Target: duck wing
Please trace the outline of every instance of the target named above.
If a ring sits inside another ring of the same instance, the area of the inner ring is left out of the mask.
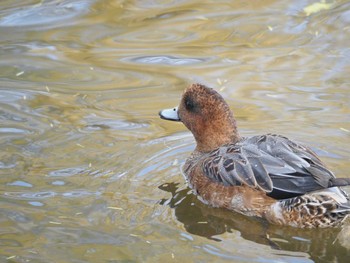
[[[269,134],[268,135],[256,136],[243,139],[235,144],[230,144],[220,148],[208,154],[203,161],[203,173],[212,180],[228,186],[235,186],[246,185],[250,187],[259,189],[265,192],[270,196],[277,199],[287,198],[304,194],[309,192],[334,186],[346,185],[350,184],[350,179],[346,178],[336,178],[331,171],[327,169],[317,156],[309,149],[292,141],[285,137],[277,135]]]
[[[248,156],[242,152],[242,146],[235,144],[222,147],[210,154],[203,160],[203,170],[206,176],[212,180],[228,186],[234,186],[247,185],[254,188],[259,188],[266,192],[272,192],[272,182],[266,169],[260,159],[253,156]]]

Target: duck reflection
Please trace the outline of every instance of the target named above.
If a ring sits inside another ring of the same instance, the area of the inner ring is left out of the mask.
[[[350,255],[350,249],[343,246],[334,245],[339,242],[338,236],[342,228],[310,229],[301,229],[289,227],[284,227],[272,225],[258,218],[247,217],[234,212],[219,208],[213,208],[200,202],[191,192],[190,188],[181,189],[177,183],[166,183],[159,186],[159,189],[171,193],[172,197],[169,199],[161,199],[160,205],[168,205],[175,210],[175,216],[184,226],[189,233],[220,242],[220,235],[227,232],[231,233],[239,231],[242,238],[261,244],[267,245],[276,250],[276,254],[280,250],[303,252],[308,253],[312,259],[318,262],[348,262]],[[348,232],[350,228],[346,228]]]

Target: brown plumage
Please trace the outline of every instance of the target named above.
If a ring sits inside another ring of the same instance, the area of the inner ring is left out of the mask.
[[[262,217],[273,223],[298,227],[322,227],[339,226],[350,212],[350,202],[348,196],[339,186],[350,185],[350,178],[337,178],[310,149],[283,136],[271,134],[243,138],[238,133],[235,120],[232,112],[222,97],[214,90],[199,84],[193,84],[184,91],[179,107],[174,109],[160,111],[161,118],[169,120],[182,121],[195,137],[197,145],[195,150],[187,160],[184,166],[184,173],[190,186],[202,201],[214,207],[222,207],[239,212],[246,215]]]

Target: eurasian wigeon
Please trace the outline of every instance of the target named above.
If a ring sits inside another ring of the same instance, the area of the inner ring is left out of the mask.
[[[222,96],[212,89],[200,84],[193,84],[184,91],[179,107],[160,111],[160,117],[167,120],[180,121],[191,131],[195,138],[197,145],[194,151],[186,161],[183,170],[189,185],[203,202],[215,207],[221,207],[241,213],[245,215],[261,217],[275,224],[309,228],[316,227],[328,227],[339,226],[350,213],[350,200],[348,196],[339,186],[350,185],[350,178],[336,178],[333,174],[310,149],[283,136],[272,134],[261,135],[250,137],[241,137],[238,132],[235,119],[232,112]]]

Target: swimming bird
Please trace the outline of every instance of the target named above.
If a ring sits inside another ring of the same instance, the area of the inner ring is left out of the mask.
[[[162,119],[182,122],[192,133],[196,141],[196,147],[184,164],[183,171],[188,184],[201,201],[214,207],[222,207],[249,216],[261,217],[274,224],[303,228],[330,227],[339,227],[350,213],[350,199],[341,186],[350,185],[350,178],[336,178],[320,159],[310,148],[277,134],[269,134],[246,137],[240,136],[233,113],[221,95],[213,89],[200,84],[191,84],[183,93],[179,106],[175,108],[162,110],[158,113]]]

